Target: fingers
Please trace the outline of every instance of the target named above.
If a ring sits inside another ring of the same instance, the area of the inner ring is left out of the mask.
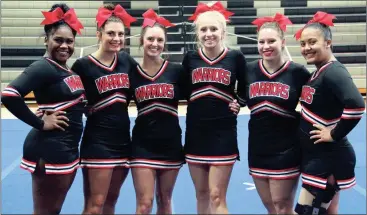
[[[240,109],[240,105],[238,104],[236,99],[234,99],[230,104],[229,102],[229,107],[232,112],[237,115],[238,114]]]
[[[69,126],[68,123],[64,122],[66,121],[59,120],[59,122],[58,120],[56,125],[59,125],[57,126],[62,125],[64,127],[68,127]]]
[[[321,139],[321,135],[314,135],[309,138],[311,139]]]
[[[65,116],[60,116],[60,115],[55,118],[59,120],[69,121],[69,119]]]
[[[320,134],[322,132],[319,130],[312,130],[312,131],[308,133],[310,134]]]
[[[42,111],[38,111],[34,114],[38,117],[39,117],[43,116],[43,112]]]
[[[326,126],[324,126],[317,124],[313,124],[314,127],[320,130],[321,130]]]
[[[230,110],[233,111],[239,112],[240,108],[238,107],[230,107]]]
[[[324,142],[322,139],[318,139],[320,140],[316,140],[314,143],[314,144],[318,144]]]
[[[64,111],[57,111],[52,114],[57,116],[61,114],[66,114],[66,112]]]
[[[62,127],[56,124],[54,126],[55,128],[60,130],[64,131],[66,130]]]

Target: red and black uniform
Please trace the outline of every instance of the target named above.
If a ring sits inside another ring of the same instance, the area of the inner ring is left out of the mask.
[[[247,74],[248,86],[248,106],[251,112],[250,118],[248,126],[249,131],[248,146],[248,158],[250,174],[254,177],[277,179],[286,179],[298,177],[300,173],[300,148],[297,133],[300,116],[296,109],[301,93],[303,85],[308,81],[310,74],[304,66],[287,60],[282,66],[272,73],[268,72],[265,67],[262,60],[257,60],[248,64],[248,70],[251,71]]]
[[[83,130],[82,116],[84,111],[85,105],[84,87],[79,76],[75,74],[72,70],[64,68],[56,62],[49,58],[45,57],[40,60],[33,63],[19,76],[6,87],[2,93],[2,102],[8,108],[11,113],[24,122],[33,127],[28,134],[25,140],[23,148],[23,156],[20,167],[34,173],[40,158],[45,162],[45,174],[68,174],[74,172],[79,166],[79,143]],[[64,128],[65,131],[57,130],[43,130],[44,123],[42,119],[38,118],[27,106],[23,98],[32,91],[33,91],[40,110],[47,111],[65,111],[69,126]]]
[[[172,63],[165,60],[157,73],[153,76],[148,75],[138,64],[128,77],[130,77],[131,87],[137,107],[138,113],[132,133],[132,158],[130,161],[130,167],[143,167],[159,169],[176,169],[181,167],[184,163],[184,158],[183,149],[181,141],[182,137],[178,114],[178,101],[182,92],[181,83],[182,65]]]
[[[303,87],[301,99],[302,108],[299,132],[302,149],[302,183],[308,185],[318,188],[325,189],[327,184],[327,180],[328,176],[333,175],[339,188],[342,189],[350,188],[356,183],[354,170],[356,162],[355,152],[347,137],[350,132],[358,123],[362,117],[365,109],[365,104],[363,98],[359,92],[346,68],[339,61],[332,61],[324,65],[318,70],[314,72],[308,82]],[[310,139],[310,131],[317,130],[312,124],[318,124],[324,126],[335,126],[330,133],[334,142],[314,144],[315,139]]]
[[[126,167],[131,153],[130,122],[128,111],[128,106],[131,96],[129,93],[130,83],[128,75],[130,69],[135,68],[135,62],[126,52],[120,52],[115,54],[113,62],[109,65],[104,65],[91,55],[86,56],[77,60],[72,67],[75,72],[80,76],[83,83],[88,101],[87,119],[81,145],[81,167],[112,168],[118,166]]]
[[[239,153],[237,143],[237,116],[230,110],[229,105],[236,98],[241,105],[245,105],[245,88],[245,75],[247,70],[245,58],[241,52],[237,50],[230,50],[226,48],[214,59],[209,59],[202,50],[188,52],[185,56],[183,62],[184,71],[186,78],[188,97],[188,103],[186,125],[186,135],[184,148],[186,156],[187,163],[204,164],[224,165],[233,164],[239,157]],[[235,87],[236,81],[238,81],[237,94],[235,92]]]

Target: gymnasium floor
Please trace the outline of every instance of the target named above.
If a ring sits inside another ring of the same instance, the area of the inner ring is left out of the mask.
[[[1,131],[1,142],[2,170],[1,174],[2,190],[1,214],[19,214],[32,213],[31,178],[29,173],[19,168],[22,151],[22,145],[25,137],[29,131],[30,127],[14,117],[3,108],[2,110]],[[233,214],[267,214],[255,190],[252,179],[248,174],[247,159],[247,124],[249,117],[247,109],[242,109],[238,118],[238,133],[239,147],[241,155],[241,161],[236,163],[232,175],[227,195],[229,211]],[[356,172],[357,184],[351,189],[342,192],[340,202],[339,214],[366,214],[366,115],[348,137],[352,143],[356,152],[357,158]],[[194,188],[188,171],[187,164],[180,171],[176,184],[173,196],[173,209],[175,214],[192,214],[196,213],[196,202]],[[64,204],[62,211],[63,214],[80,214],[82,210],[83,204],[82,181],[80,169],[77,176]],[[116,213],[133,214],[135,211],[135,195],[131,177],[130,173],[122,188],[120,197],[116,209]],[[185,131],[185,106],[179,108],[180,118],[180,122],[183,132]],[[131,120],[133,127],[136,113],[133,108],[130,112],[132,117]],[[156,212],[155,205],[152,213]]]

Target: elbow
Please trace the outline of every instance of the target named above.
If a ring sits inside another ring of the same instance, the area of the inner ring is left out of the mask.
[[[364,100],[362,96],[357,97],[359,98],[348,99],[346,100],[345,105],[347,107],[351,107],[355,108],[362,109],[362,108],[365,109],[366,105]]]
[[[1,103],[8,109],[12,102],[16,101],[16,100],[21,97],[17,96],[7,95],[6,93],[2,93],[1,96]]]
[[[7,96],[2,93],[1,96],[1,103],[6,107],[8,103],[9,99],[9,96]]]

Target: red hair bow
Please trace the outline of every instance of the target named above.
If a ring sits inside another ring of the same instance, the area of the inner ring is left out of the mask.
[[[267,22],[274,22],[278,23],[279,26],[282,31],[285,32],[286,30],[286,25],[290,25],[293,24],[287,17],[282,14],[278,13],[275,13],[277,14],[273,17],[263,17],[255,19],[252,23],[253,24],[257,26],[258,26],[257,29],[258,31],[262,25]]]
[[[58,7],[54,11],[48,12],[46,11],[42,11],[42,15],[43,14],[45,19],[41,22],[41,25],[45,25],[52,24],[61,20],[63,20],[73,29],[78,32],[79,35],[82,32],[79,30],[84,28],[81,22],[79,21],[73,8],[72,8],[65,13],[64,13],[62,9]]]
[[[169,27],[176,26],[168,20],[164,18],[157,15],[153,9],[149,9],[142,15],[144,18],[144,20],[142,26],[144,29],[146,26],[150,26],[150,27],[154,26],[155,23],[159,23],[161,25],[165,27]]]
[[[113,15],[121,19],[121,20],[124,24],[126,27],[130,28],[131,23],[136,21],[136,19],[128,14],[124,8],[120,5],[116,5],[115,9],[112,11],[102,7],[99,8],[98,11],[96,18],[98,28],[100,28],[108,19],[110,17]]]
[[[301,36],[302,32],[307,25],[313,23],[319,23],[323,24],[327,26],[334,26],[333,22],[332,20],[337,18],[334,15],[330,14],[320,11],[318,11],[313,17],[310,21],[308,21],[306,25],[302,28],[297,31],[294,36],[295,36],[296,40],[298,40]]]
[[[231,12],[226,10],[222,4],[218,1],[216,3],[211,6],[207,6],[209,5],[203,3],[199,3],[196,9],[194,14],[188,19],[191,21],[195,21],[200,14],[209,11],[217,11],[221,13],[225,18],[228,22],[230,16],[234,15],[235,14]]]

